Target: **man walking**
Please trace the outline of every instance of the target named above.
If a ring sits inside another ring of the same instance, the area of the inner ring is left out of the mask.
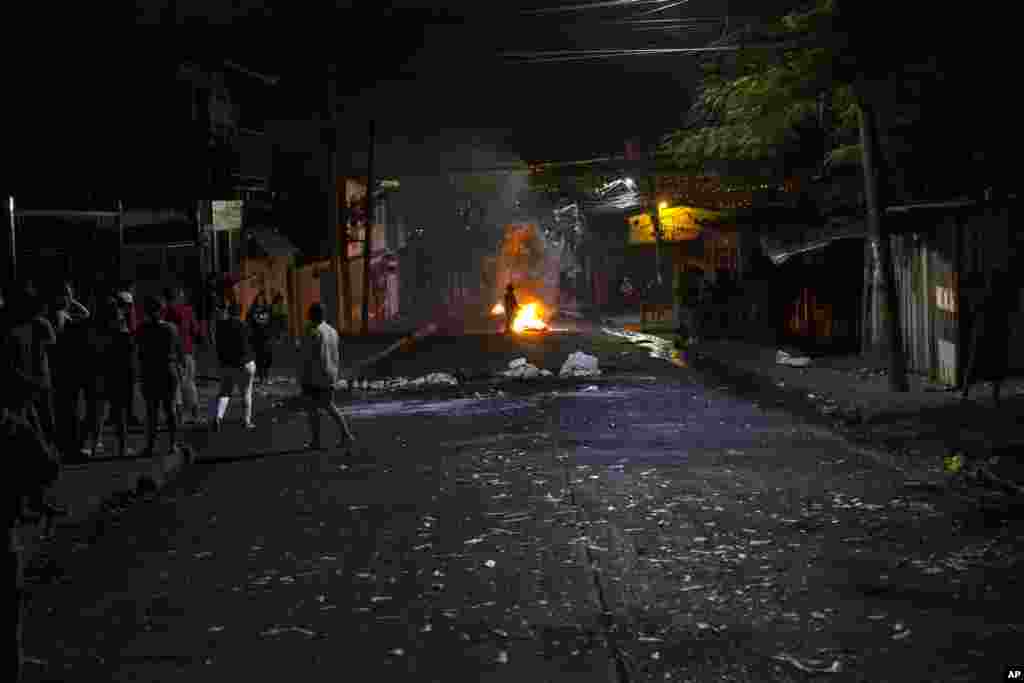
[[[198,396],[196,382],[196,364],[194,352],[194,346],[198,331],[198,327],[192,306],[188,304],[181,287],[164,289],[167,303],[164,313],[164,320],[176,325],[181,341],[184,358],[182,376],[175,398],[175,408],[179,416],[179,423],[186,414],[195,422],[199,419]]]
[[[253,429],[253,382],[256,368],[247,327],[241,319],[241,306],[237,303],[231,303],[228,310],[229,318],[219,324],[216,332],[218,357],[221,368],[221,379],[218,394],[211,402],[210,409],[211,428],[215,431],[220,431],[233,393],[236,387],[242,391],[244,411],[244,425],[246,429]]]
[[[266,385],[269,380],[269,369],[272,363],[273,355],[273,334],[271,324],[271,310],[264,293],[261,289],[250,308],[247,322],[250,333],[250,338],[257,367],[256,378],[256,383]]]
[[[515,296],[513,284],[509,283],[506,288],[506,292],[504,296],[504,307],[506,320],[505,333],[508,334],[513,331],[513,323],[518,310],[518,302]]]
[[[356,440],[334,400],[334,391],[339,379],[340,363],[340,353],[338,332],[324,320],[324,309],[321,303],[313,303],[309,310],[310,328],[304,339],[300,356],[299,379],[310,425],[311,440],[305,444],[308,449],[322,450],[320,412],[325,410],[336,424],[339,431],[338,448]]]

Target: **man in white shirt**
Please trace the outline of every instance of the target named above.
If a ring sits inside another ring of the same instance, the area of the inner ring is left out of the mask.
[[[355,440],[342,414],[334,401],[334,390],[339,380],[340,366],[340,352],[338,332],[324,320],[324,308],[319,302],[310,305],[309,316],[311,324],[303,341],[300,357],[299,380],[304,398],[311,431],[311,441],[305,447],[315,450],[322,450],[320,419],[321,410],[326,411],[337,425],[340,435],[337,447],[346,446]]]

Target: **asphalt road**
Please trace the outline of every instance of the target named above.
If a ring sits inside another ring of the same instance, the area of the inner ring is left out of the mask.
[[[603,359],[619,359],[617,372],[593,381],[550,381],[496,388],[480,383],[428,396],[356,396],[345,406],[362,445],[353,455],[303,453],[304,419],[286,399],[267,403],[254,433],[228,428],[217,436],[194,435],[203,458],[157,499],[139,505],[99,537],[72,539],[52,552],[52,572],[33,583],[25,650],[36,660],[27,680],[192,681],[358,681],[371,676],[420,681],[803,681],[867,681],[991,681],[1022,644],[1022,593],[1014,565],[1021,552],[1020,522],[911,485],[823,432],[707,384],[695,371],[603,346]],[[586,335],[519,341],[482,338],[474,356],[472,337],[433,347],[393,363],[418,375],[437,368],[439,354],[474,366],[498,364],[523,350],[539,363],[591,342]]]

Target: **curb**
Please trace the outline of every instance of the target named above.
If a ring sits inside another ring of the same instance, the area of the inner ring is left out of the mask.
[[[789,400],[776,407],[803,420],[806,429],[817,436],[840,442],[847,449],[859,456],[868,458],[903,475],[908,478],[929,485],[945,485],[947,479],[942,472],[929,469],[924,463],[916,466],[911,463],[911,456],[894,452],[890,449],[856,437],[846,432],[840,423],[820,413],[804,399],[802,390],[788,388],[780,389],[764,376],[752,371],[733,365],[697,351],[691,366],[701,374],[712,376],[715,380],[732,388],[743,390],[742,382],[751,383],[766,396],[783,397]]]
[[[147,467],[121,481],[121,485],[102,498],[91,500],[84,507],[84,512],[79,508],[78,521],[72,522],[71,527],[92,526],[99,530],[105,527],[104,519],[109,513],[107,508],[119,501],[130,499],[132,504],[146,496],[158,493],[168,486],[177,476],[185,466],[194,463],[196,458],[195,452],[190,445],[184,445],[174,453],[152,458]],[[17,529],[25,563],[30,563],[48,543],[60,541],[62,526],[57,522],[50,538],[46,538],[44,533],[45,525],[42,521],[22,525]]]

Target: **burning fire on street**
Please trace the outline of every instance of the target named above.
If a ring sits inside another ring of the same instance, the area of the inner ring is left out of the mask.
[[[522,334],[534,332],[542,332],[549,331],[549,326],[543,318],[544,310],[540,303],[535,302],[531,302],[520,306],[518,311],[513,321],[512,330],[518,334]],[[491,310],[492,315],[497,316],[505,314],[505,309],[502,303],[497,303]]]

